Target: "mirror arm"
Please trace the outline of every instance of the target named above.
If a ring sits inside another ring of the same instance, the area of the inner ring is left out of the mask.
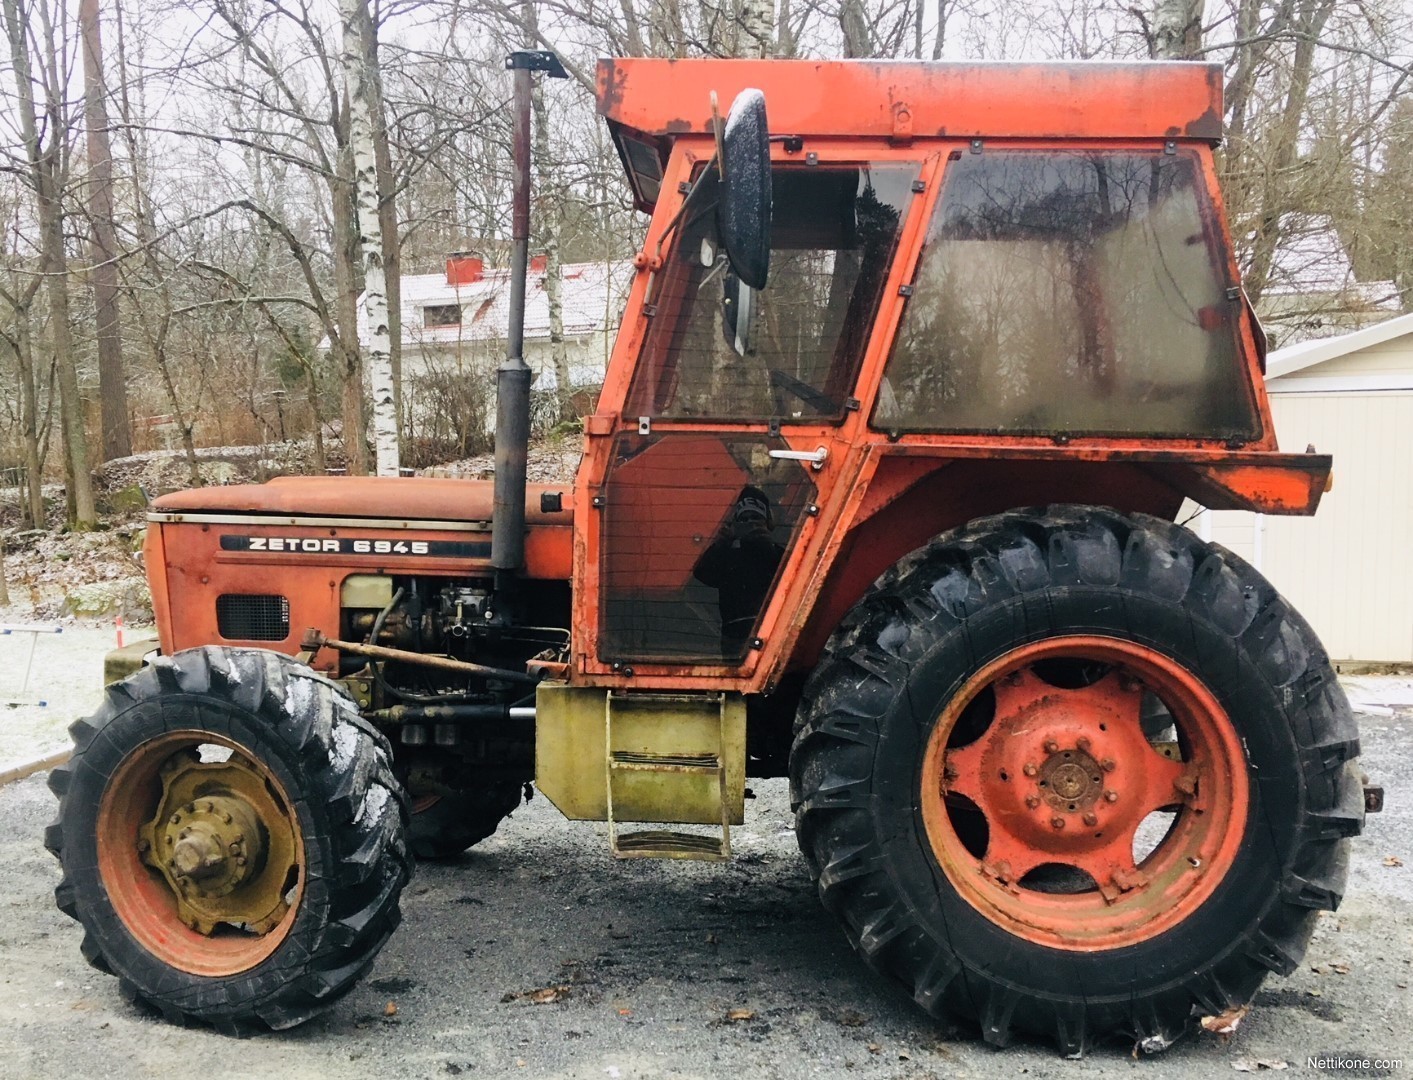
[[[703,178],[708,174],[713,164],[719,162],[720,154],[714,154],[712,159],[708,160],[706,166],[693,182],[677,211],[668,223],[656,244],[651,258],[647,260],[651,275],[645,297],[644,303],[651,303],[657,268],[661,267],[664,248],[674,235],[685,217],[702,185]]]

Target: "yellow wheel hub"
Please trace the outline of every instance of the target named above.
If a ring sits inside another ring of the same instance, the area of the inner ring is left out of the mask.
[[[176,900],[178,917],[191,929],[208,936],[223,922],[262,934],[278,925],[289,909],[285,898],[297,878],[297,839],[291,813],[273,793],[259,770],[245,757],[235,752],[225,762],[202,762],[192,750],[183,750],[166,759],[158,769],[163,788],[154,817],[138,829],[138,849],[143,861],[161,874]]]

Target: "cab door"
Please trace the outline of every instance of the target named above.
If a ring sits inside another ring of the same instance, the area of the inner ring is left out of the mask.
[[[697,176],[702,187],[685,206],[659,204],[648,250],[678,215],[659,269],[636,282],[598,413],[590,421],[590,448],[581,475],[576,523],[575,669],[587,682],[743,686],[769,653],[772,630],[792,617],[780,608],[781,584],[800,572],[818,514],[844,475],[851,430],[859,422],[855,382],[885,305],[902,279],[894,257],[934,163],[879,147],[879,160],[860,161],[857,143],[776,158],[774,170],[771,271],[764,290],[747,290],[731,273],[717,238],[712,173],[679,146],[668,179]]]

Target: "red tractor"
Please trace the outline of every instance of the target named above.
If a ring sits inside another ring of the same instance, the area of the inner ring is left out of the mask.
[[[62,805],[46,841],[64,865],[57,903],[84,925],[84,955],[167,1015],[236,1030],[297,1025],[349,990],[393,931],[413,857],[456,854],[492,832],[531,782],[570,818],[606,821],[616,857],[728,858],[747,776],[789,776],[799,843],[822,900],[869,963],[899,979],[928,1013],[967,1021],[997,1045],[1018,1032],[1049,1037],[1071,1055],[1116,1032],[1161,1049],[1194,1021],[1248,1003],[1267,974],[1296,968],[1320,912],[1337,906],[1364,806],[1355,724],[1325,653],[1307,624],[1249,564],[1173,522],[1187,497],[1209,508],[1310,515],[1330,481],[1328,455],[1279,452],[1263,385],[1263,337],[1239,284],[1213,162],[1222,117],[1220,68],[1198,64],[963,64],[615,60],[599,64],[599,99],[637,203],[652,218],[574,487],[524,486],[529,376],[515,326],[500,383],[496,480],[294,478],[168,495],[154,504],[145,548],[162,655],[109,687],[101,710],[74,725],[74,759],[51,775]],[[528,168],[517,193],[517,267],[525,267]],[[550,56],[513,57],[521,93]]]

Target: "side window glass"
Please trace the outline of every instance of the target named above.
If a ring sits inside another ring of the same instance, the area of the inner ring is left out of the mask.
[[[951,160],[872,418],[873,427],[894,431],[1128,434],[1251,439],[1258,435],[1258,421],[1236,349],[1240,302],[1228,299],[1225,264],[1194,156],[1130,152],[992,151]]]
[[[842,417],[872,328],[919,166],[910,163],[857,166],[784,167],[774,171],[771,269],[765,289],[743,289],[729,272],[715,229],[715,174],[709,172],[654,284],[653,315],[627,405],[628,415],[679,418],[805,421]]]

